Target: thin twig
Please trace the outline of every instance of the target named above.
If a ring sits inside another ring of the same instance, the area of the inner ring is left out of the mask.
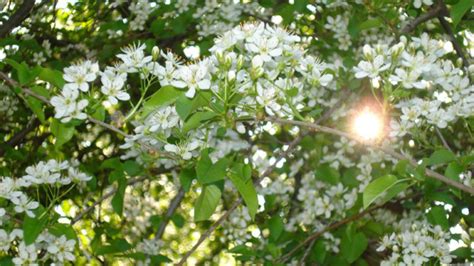
[[[171,200],[170,205],[165,216],[158,229],[155,236],[155,240],[157,239],[161,239],[163,235],[167,225],[179,206],[184,197],[185,193],[184,187],[180,187],[176,196]]]
[[[439,12],[437,16],[440,23],[443,29],[449,37],[450,40],[457,54],[461,59],[464,67],[467,68],[469,67],[469,63],[461,46],[455,37],[455,36],[450,25],[446,20],[445,17],[449,16],[449,13],[445,4],[442,0],[440,0],[441,11]]]
[[[309,245],[306,249],[303,256],[299,262],[298,261],[298,266],[300,266],[304,265],[306,260],[310,253],[316,241],[316,239],[313,239]]]
[[[48,105],[51,106],[51,102],[45,97],[41,95],[38,94],[29,88],[21,86],[18,82],[12,79],[5,73],[0,71],[0,78],[13,87],[17,87],[21,89],[22,93],[35,98]],[[91,122],[121,135],[125,137],[126,137],[130,136],[125,132],[114,126],[96,119],[91,116],[88,116],[87,120]]]
[[[12,14],[8,20],[0,27],[0,38],[3,38],[10,34],[13,29],[18,26],[27,18],[34,6],[35,2],[35,0],[24,0],[22,4],[19,7],[14,14]]]
[[[118,189],[118,187],[114,187],[112,190],[107,193],[103,195],[91,205],[86,208],[81,212],[73,219],[72,219],[70,224],[73,225],[80,220],[87,214],[91,211],[98,205],[115,194]],[[128,187],[129,186],[143,181],[148,177],[142,176],[144,177],[139,177],[131,180],[127,182]]]
[[[26,136],[32,131],[37,128],[38,125],[40,125],[40,121],[35,117],[27,124],[27,126],[21,130],[10,139],[5,144],[11,147],[14,147],[19,144],[22,143]],[[0,148],[0,157],[4,155],[5,151],[5,149]]]
[[[221,225],[234,210],[236,210],[239,205],[243,203],[242,197],[239,197],[225,213],[205,232],[202,234],[198,240],[193,246],[181,259],[176,265],[183,265],[186,261],[197,248],[208,238],[217,227]],[[254,181],[254,184],[259,185],[261,180],[265,177],[269,175],[274,169],[279,161],[288,156],[299,143],[306,134],[301,132],[288,146],[288,147],[284,152],[283,150],[275,157],[277,158],[273,164],[267,168],[265,172],[259,178]]]
[[[452,152],[452,150],[445,139],[440,130],[436,127],[435,126],[435,130],[437,134],[441,140],[442,143],[444,147]]]
[[[348,223],[356,220],[375,210],[383,207],[385,205],[376,205],[363,211],[357,214],[331,224],[320,231],[316,232],[312,234],[302,242],[300,243],[289,252],[287,253],[279,259],[278,258],[278,262],[284,262],[289,258],[296,252],[301,248],[305,246],[309,243],[315,240],[325,233],[340,227]]]
[[[381,146],[374,143],[365,142],[353,135],[343,131],[336,129],[319,125],[314,123],[281,119],[276,117],[270,117],[263,119],[266,121],[273,122],[281,124],[293,125],[300,126],[313,129],[313,130],[343,137],[354,140],[364,145],[384,152],[399,160],[406,160],[415,168],[419,166],[416,161],[405,156],[401,154],[390,148]],[[429,169],[425,169],[425,173],[426,175],[442,182],[446,184],[459,189],[472,195],[474,195],[474,188],[465,185]]]
[[[176,265],[183,265],[191,255],[212,233],[215,229],[223,223],[234,210],[236,210],[239,205],[243,203],[242,197],[239,197],[225,213],[205,232],[202,234],[198,240],[193,246],[181,259]],[[262,179],[267,176],[273,171],[276,166],[276,164],[284,158],[286,158],[308,133],[309,132],[300,132],[298,136],[288,145],[287,149],[278,153],[275,157],[277,158],[272,165],[269,166],[261,176],[254,181],[255,185],[259,186]],[[329,118],[333,112],[337,110],[340,106],[340,104],[336,104],[338,107],[334,106],[324,114],[317,121],[318,123],[323,121]],[[349,95],[349,91],[345,88],[342,93],[343,97],[339,103],[345,100]]]
[[[442,5],[439,3],[435,5],[429,10],[429,11],[417,17],[408,23],[400,32],[400,33],[404,34],[408,33],[412,31],[420,24],[438,16],[442,9]]]
[[[313,233],[302,242],[300,243],[290,251],[283,256],[278,259],[277,262],[283,263],[301,248],[314,241],[322,235],[327,232],[331,231],[340,227],[346,224],[359,219],[372,212],[378,209],[385,207],[385,206],[390,203],[386,202],[386,203],[375,205],[371,207],[366,209],[359,213],[338,221],[331,224],[319,231]],[[405,200],[412,199],[420,196],[420,193],[415,193],[400,198],[395,201],[397,202],[401,202]]]

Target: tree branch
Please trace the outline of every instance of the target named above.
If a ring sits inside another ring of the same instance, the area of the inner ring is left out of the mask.
[[[21,86],[18,82],[12,79],[5,73],[0,71],[0,78],[13,87],[19,87],[22,91],[22,93],[35,98],[50,106],[51,106],[51,104],[49,100],[45,97],[36,93],[29,88]],[[109,124],[96,119],[90,116],[88,116],[87,120],[88,120],[92,123],[96,124],[109,130],[119,134],[125,137],[126,137],[130,136],[125,132],[116,127],[113,126]]]
[[[302,242],[300,243],[290,251],[276,261],[282,263],[283,263],[295,253],[296,251],[310,243],[314,243],[315,240],[325,233],[338,228],[346,224],[359,219],[372,212],[378,209],[385,207],[388,203],[388,202],[381,204],[372,206],[359,213],[333,223],[321,230],[312,234]],[[401,203],[401,201],[414,198],[420,195],[419,193],[415,193],[401,198],[396,201]]]
[[[21,130],[10,139],[5,144],[11,147],[14,147],[21,143],[27,135],[29,133],[35,129],[36,129],[40,122],[37,118],[33,118],[29,124],[24,128]],[[0,148],[0,157],[4,155],[5,151],[4,149]]]
[[[211,235],[214,230],[224,222],[227,218],[239,205],[243,203],[242,197],[239,197],[227,211],[205,232],[202,234],[198,240],[193,246],[182,258],[176,265],[183,265],[186,261],[197,248]],[[300,132],[300,134],[290,143],[285,151],[280,151],[275,157],[277,158],[273,164],[267,168],[265,172],[258,178],[254,182],[255,186],[259,186],[262,179],[267,176],[273,171],[277,164],[281,159],[286,158],[301,141],[309,132]],[[329,118],[333,112],[337,110],[340,106],[340,103],[345,100],[349,95],[349,90],[344,89],[342,93],[342,98],[339,103],[334,106],[324,114],[317,121],[318,123],[323,121]]]
[[[383,207],[385,205],[376,205],[363,211],[357,214],[331,224],[320,231],[316,232],[312,234],[302,242],[300,243],[289,252],[287,253],[279,259],[278,258],[278,262],[282,263],[284,262],[289,258],[297,251],[301,248],[305,246],[318,238],[325,233],[340,227],[348,223],[359,219],[366,215],[375,210]]]
[[[450,25],[446,20],[445,17],[449,17],[449,13],[446,6],[444,2],[440,0],[440,3],[441,9],[437,16],[440,23],[443,29],[449,37],[450,40],[457,54],[461,59],[464,67],[467,68],[469,67],[469,63],[465,55],[461,46],[455,37]]]
[[[181,259],[176,265],[183,265],[186,261],[197,248],[208,238],[217,227],[221,225],[234,210],[236,210],[239,205],[243,203],[242,197],[239,197],[225,213],[205,232],[202,234],[198,240],[193,246]],[[287,157],[299,143],[307,133],[300,133],[289,145],[285,151],[282,150],[276,157],[277,158],[273,164],[267,168],[265,172],[261,176],[254,181],[254,184],[259,185],[261,180],[272,172],[276,166],[277,163],[282,159]]]
[[[167,225],[179,206],[184,197],[185,193],[183,187],[180,187],[176,196],[171,200],[170,205],[165,216],[158,229],[155,236],[155,240],[160,239],[163,235]]]
[[[96,201],[91,205],[86,208],[73,219],[72,219],[70,224],[73,225],[80,220],[97,206],[110,197],[115,194],[115,192],[119,189],[115,186],[112,190],[107,193],[103,195]],[[137,183],[144,181],[147,177],[140,177],[135,179],[127,181],[127,186],[136,184]]]
[[[35,0],[24,0],[22,4],[10,18],[0,27],[0,38],[3,38],[10,34],[11,31],[16,27],[20,25],[26,19],[33,8],[35,3]]]
[[[400,33],[405,34],[410,32],[414,30],[418,25],[431,19],[438,16],[442,10],[442,6],[440,2],[439,2],[433,6],[429,11],[419,16],[408,23],[400,32]]]
[[[333,128],[327,127],[312,123],[308,122],[287,120],[274,117],[269,117],[264,119],[264,121],[275,122],[275,123],[291,125],[299,126],[309,128],[315,131],[322,132],[343,137],[354,140],[366,146],[377,149],[386,153],[399,160],[406,160],[415,168],[419,166],[416,161],[405,156],[401,154],[390,148],[380,146],[374,143],[369,143],[362,141],[358,138],[351,134]],[[459,189],[472,195],[474,195],[474,188],[465,185],[429,169],[425,169],[425,174],[430,177],[442,182],[446,184]]]

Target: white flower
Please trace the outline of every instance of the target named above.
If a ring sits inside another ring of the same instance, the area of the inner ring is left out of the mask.
[[[110,73],[105,72],[100,79],[102,83],[101,92],[108,96],[108,101],[112,104],[117,104],[118,100],[125,101],[130,100],[130,95],[126,92],[122,90],[125,83],[126,77],[125,73],[117,75]]]
[[[87,118],[87,114],[83,112],[83,111],[88,104],[88,100],[84,99],[76,103],[74,111],[70,114],[71,115],[60,120],[65,123],[66,123],[70,121],[72,119],[76,119],[83,120]]]
[[[15,180],[10,177],[4,177],[1,179],[0,186],[0,197],[3,198],[11,200],[18,197],[22,195],[23,193],[19,191],[16,191],[18,187],[18,186],[15,181]]]
[[[75,261],[75,257],[73,254],[74,249],[75,245],[75,240],[72,239],[68,240],[63,234],[61,237],[57,238],[51,243],[48,245],[47,250],[49,253],[54,255],[56,260],[60,262],[71,261]]]
[[[403,69],[399,68],[396,69],[395,70],[395,75],[391,75],[388,80],[394,85],[398,84],[400,81],[404,88],[410,89],[413,88],[423,89],[427,87],[428,86],[428,82],[424,80],[417,81],[420,76],[419,72],[414,70],[412,71],[408,71],[408,72]]]
[[[68,177],[75,182],[86,182],[92,179],[92,177],[84,173],[79,171],[78,169],[70,167],[69,169],[68,167]]]
[[[193,151],[199,147],[199,142],[197,141],[192,141],[192,142],[181,145],[167,144],[163,147],[166,151],[174,153],[180,156],[182,159],[187,160],[191,159],[193,156],[192,150]]]
[[[178,72],[176,66],[170,61],[166,61],[165,63],[165,67],[162,66],[157,63],[153,62],[153,66],[151,67],[150,68],[152,74],[158,77],[161,87],[171,85],[177,87],[184,85],[181,81],[177,80],[178,76]],[[178,86],[174,85],[176,81]]]
[[[146,124],[151,126],[149,130],[152,132],[156,132],[160,130],[164,131],[172,128],[178,125],[180,119],[174,107],[168,106],[167,107],[163,107],[150,114],[147,118],[146,123]]]
[[[252,52],[259,55],[264,62],[269,62],[272,58],[282,55],[282,49],[277,38],[273,37],[268,38],[265,36],[258,35],[254,35],[251,42],[247,43],[246,46],[247,49]]]
[[[22,194],[21,196],[14,198],[11,199],[12,203],[16,205],[14,209],[17,213],[21,213],[25,212],[29,217],[35,217],[35,215],[31,210],[38,208],[39,204],[38,202],[29,200],[26,195]]]
[[[264,107],[265,111],[270,115],[275,115],[275,111],[277,114],[280,109],[281,109],[281,105],[277,103],[276,98],[276,91],[274,87],[265,88],[259,83],[257,83],[257,92],[258,96],[256,98],[257,102]]]
[[[127,72],[132,73],[137,72],[142,68],[146,66],[146,64],[152,60],[152,56],[145,56],[144,51],[144,50],[147,47],[143,44],[139,46],[137,45],[132,45],[128,47],[122,49],[123,54],[116,55],[124,62],[122,63],[126,66]]]
[[[209,71],[205,61],[202,61],[197,64],[186,66],[179,68],[179,76],[182,81],[176,81],[172,83],[175,87],[182,88],[187,87],[188,89],[185,95],[189,98],[193,98],[196,92],[196,89],[207,90],[211,87],[211,83],[209,75]]]
[[[413,6],[416,8],[420,8],[422,4],[426,5],[427,6],[431,6],[433,4],[433,0],[414,0],[413,2]]]
[[[60,175],[59,173],[50,173],[51,169],[52,169],[50,164],[44,163],[45,162],[40,162],[36,165],[27,167],[25,171],[28,174],[22,177],[26,182],[27,182],[35,184],[54,184],[59,179]]]
[[[355,72],[355,77],[360,79],[365,77],[374,78],[378,77],[379,73],[386,70],[390,67],[389,63],[385,64],[384,62],[384,58],[382,55],[378,55],[374,58],[373,62],[363,61],[359,62],[358,66],[353,68],[356,73]]]
[[[68,161],[65,161],[59,162],[53,159],[49,160],[48,159],[47,165],[49,166],[49,170],[52,172],[59,172],[68,168],[69,166],[69,165]]]
[[[76,107],[76,101],[79,95],[78,91],[73,89],[63,89],[60,96],[53,96],[51,99],[51,104],[54,106],[55,110],[55,118],[61,118],[69,116],[75,109]]]
[[[33,244],[26,246],[25,242],[23,240],[18,247],[18,256],[14,258],[12,260],[15,265],[21,265],[36,266],[40,264],[36,263],[37,257],[37,250],[34,244]]]
[[[93,82],[96,78],[96,73],[94,72],[98,67],[98,63],[91,63],[89,60],[80,65],[75,65],[68,67],[64,69],[64,74],[63,76],[65,81],[68,82],[64,87],[63,90],[80,90],[86,93],[89,89],[89,85],[88,82]]]
[[[7,252],[10,248],[10,242],[9,236],[5,230],[4,229],[0,229],[0,251],[2,251]]]

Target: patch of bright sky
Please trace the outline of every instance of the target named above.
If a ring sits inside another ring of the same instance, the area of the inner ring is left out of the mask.
[[[62,9],[68,8],[67,7],[69,3],[74,4],[79,0],[58,0],[56,7]]]

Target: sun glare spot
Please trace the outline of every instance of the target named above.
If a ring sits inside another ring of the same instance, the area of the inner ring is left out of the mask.
[[[378,139],[383,136],[383,131],[384,125],[383,116],[379,113],[367,107],[366,107],[355,115],[352,127],[354,133],[361,139],[365,141],[369,141]]]

